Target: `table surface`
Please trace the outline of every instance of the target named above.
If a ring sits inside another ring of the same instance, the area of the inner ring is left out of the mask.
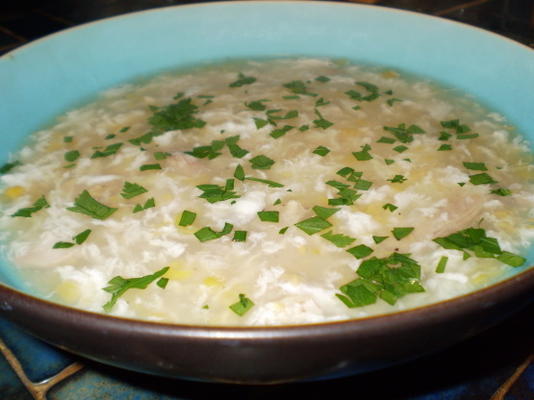
[[[395,367],[367,374],[327,381],[267,386],[240,386],[202,383],[167,379],[143,375],[98,364],[60,351],[22,332],[9,322],[0,319],[0,394],[2,399],[140,399],[198,399],[225,395],[237,398],[271,399],[276,398],[323,398],[335,394],[365,399],[412,400],[533,400],[534,394],[534,305],[531,305],[495,327],[446,351]],[[0,4],[0,55],[30,41],[56,31],[82,23],[120,14],[152,8],[194,2],[167,0],[52,0],[45,1],[19,0]],[[448,18],[484,28],[516,40],[534,49],[534,0],[528,0],[383,0],[368,0],[363,2],[411,10]]]

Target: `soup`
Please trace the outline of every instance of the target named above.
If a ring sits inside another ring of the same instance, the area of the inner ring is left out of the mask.
[[[2,229],[4,253],[33,291],[43,297],[86,310],[136,318],[185,324],[262,326],[311,323],[358,318],[413,308],[461,295],[495,282],[526,263],[520,251],[530,245],[533,235],[531,210],[534,202],[532,156],[527,145],[499,114],[487,110],[459,92],[388,69],[360,66],[337,60],[315,59],[281,59],[227,63],[172,73],[109,90],[95,102],[61,116],[54,126],[34,134],[29,143],[2,168]]]

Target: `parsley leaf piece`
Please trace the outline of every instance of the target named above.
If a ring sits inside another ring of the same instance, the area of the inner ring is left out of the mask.
[[[203,242],[216,239],[228,234],[232,231],[233,225],[229,223],[225,223],[223,229],[219,232],[215,231],[209,227],[202,228],[196,232],[194,234],[200,242]]]
[[[367,246],[362,244],[351,248],[347,250],[346,251],[355,257],[355,258],[360,259],[364,258],[370,255],[374,250],[371,248]]]
[[[372,186],[373,182],[362,179],[358,179],[355,184],[354,187],[355,189],[362,190],[367,190]]]
[[[262,111],[266,110],[266,105],[262,103],[270,101],[267,99],[262,99],[260,100],[256,100],[249,103],[246,103],[245,101],[245,106],[250,109],[254,111]]]
[[[80,245],[85,242],[91,233],[93,231],[90,229],[88,229],[74,236],[73,239],[74,240],[76,244]]]
[[[392,144],[397,140],[395,139],[390,137],[382,136],[378,141],[377,139],[377,143],[381,143]]]
[[[234,177],[235,178],[241,181],[243,181],[245,178],[245,173],[243,168],[240,164],[238,165],[237,165],[233,175]]]
[[[73,136],[66,136],[63,138],[63,142],[66,143],[72,143],[73,141]]]
[[[332,224],[319,216],[315,216],[310,218],[306,219],[295,224],[297,227],[309,235],[312,235],[319,232],[332,226]]]
[[[154,137],[159,135],[158,133],[150,131],[138,137],[128,140],[128,142],[136,146],[141,146],[141,144],[147,144],[151,143]]]
[[[439,151],[448,151],[452,150],[452,146],[449,144],[443,144],[436,150]]]
[[[104,311],[109,313],[110,312],[120,296],[121,296],[127,291],[131,289],[146,289],[149,284],[161,277],[169,270],[168,266],[152,274],[136,278],[130,278],[126,279],[120,276],[116,276],[108,282],[108,286],[102,289],[112,294],[112,298],[103,306]]]
[[[387,239],[390,236],[373,236],[373,241],[376,243],[374,244],[378,244]]]
[[[316,77],[315,80],[322,83],[326,83],[326,82],[330,81],[330,78],[326,76],[321,76],[323,75]]]
[[[308,92],[308,90],[306,86],[303,81],[299,80],[295,80],[290,82],[282,85],[286,88],[288,89],[292,92],[296,94],[311,96],[317,96],[317,94]]]
[[[309,125],[303,125],[298,128],[298,129],[300,132],[304,132],[308,130],[309,130]]]
[[[437,273],[444,273],[445,271],[446,265],[448,261],[448,257],[446,256],[442,256],[439,261],[435,271]]]
[[[72,242],[64,242],[60,241],[55,243],[52,248],[55,249],[70,248],[76,245]]]
[[[393,150],[399,153],[401,153],[407,150],[408,148],[409,147],[402,145],[400,145],[395,147],[394,146]]]
[[[330,151],[331,150],[326,147],[322,146],[318,146],[311,152],[314,154],[316,154],[322,157],[326,156]]]
[[[255,123],[256,128],[259,129],[260,129],[270,123],[268,122],[270,121],[263,119],[254,117],[253,119]]]
[[[399,175],[397,174],[391,179],[386,180],[389,181],[393,183],[402,183],[406,181],[408,179],[403,176],[404,175]]]
[[[386,165],[389,165],[395,162],[394,160],[390,159],[384,159],[384,163],[385,161]]]
[[[240,147],[240,146],[235,143],[227,143],[227,146],[232,156],[236,158],[241,158],[245,156],[245,155],[249,153],[249,151]]]
[[[68,162],[73,162],[77,160],[80,156],[80,152],[77,150],[70,150],[72,151],[67,151],[64,155],[64,159]]]
[[[449,140],[452,135],[453,134],[451,134],[447,132],[443,131],[441,132],[440,133],[440,137],[439,135],[438,140],[443,141]]]
[[[242,316],[251,309],[254,305],[253,301],[247,297],[243,294],[239,294],[239,300],[235,303],[229,306],[230,309],[235,313],[240,316]]]
[[[153,198],[149,198],[143,205],[139,204],[135,205],[134,210],[133,208],[133,213],[135,213],[143,211],[147,209],[155,207],[155,199]]]
[[[213,159],[222,154],[218,151],[224,147],[225,141],[215,140],[209,145],[199,146],[192,149],[192,151],[186,151],[185,153],[194,157],[202,159],[204,158]]]
[[[394,237],[398,240],[400,240],[409,235],[415,229],[412,227],[396,227],[391,231]]]
[[[365,161],[373,159],[372,155],[369,152],[370,149],[371,151],[371,147],[367,144],[363,146],[362,145],[362,150],[358,152],[354,152],[352,153],[355,158],[359,161]]]
[[[104,220],[113,214],[118,209],[109,207],[99,202],[93,198],[87,190],[85,190],[75,199],[74,206],[67,208],[67,210],[78,213],[84,214],[97,219]]]
[[[470,175],[469,178],[470,182],[474,185],[488,184],[492,184],[497,183],[491,176],[486,173],[478,173],[480,174]]]
[[[313,120],[314,125],[319,128],[326,129],[332,126],[334,124],[333,123],[323,118],[323,117],[317,109],[315,109],[315,114],[317,115],[318,119]]]
[[[100,150],[95,151],[91,156],[91,159],[105,157],[116,154],[118,150],[122,147],[123,143],[118,143],[112,144],[107,146],[104,150],[100,151]]]
[[[257,214],[260,220],[264,222],[275,222],[275,223],[279,222],[279,211],[258,211]]]
[[[361,279],[357,279],[353,281],[340,287],[340,291],[344,294],[335,294],[347,307],[351,308],[362,307],[367,305],[374,304],[377,300],[377,296],[375,293],[376,289],[372,288],[371,290],[372,285],[367,284]]]
[[[329,231],[325,233],[320,236],[334,244],[337,247],[342,248],[347,246],[353,243],[356,239],[353,238],[342,234],[335,234],[331,232],[333,231]]]
[[[252,177],[246,177],[243,179],[247,180],[261,183],[266,184],[270,187],[284,187],[284,185],[280,183],[270,180]]]
[[[234,233],[233,239],[232,240],[236,242],[245,242],[247,237],[247,231],[237,230]]]
[[[169,279],[167,278],[161,277],[163,278],[159,278],[156,282],[156,285],[162,289],[165,289],[169,281]]]
[[[459,140],[472,139],[479,137],[479,134],[477,133],[474,133],[470,134],[465,134],[457,135],[457,137],[455,137]]]
[[[453,120],[441,121],[440,123],[442,127],[453,130],[458,134],[463,134],[472,130],[466,125],[460,123],[459,119],[455,119]]]
[[[252,164],[252,168],[257,169],[270,169],[271,167],[275,162],[275,161],[266,156],[262,155],[257,155],[248,161]]]
[[[317,216],[325,220],[336,213],[340,210],[342,209],[338,208],[330,208],[319,206],[314,206],[312,209]]]
[[[154,154],[154,158],[159,161],[167,158],[172,155],[171,153],[167,152],[155,152]]]
[[[50,206],[46,199],[44,195],[43,195],[37,199],[33,204],[31,207],[25,208],[20,209],[10,216],[13,217],[24,217],[28,218],[30,217],[35,213],[45,208],[49,208]]]
[[[161,133],[173,130],[182,130],[194,128],[201,128],[205,126],[206,122],[200,119],[195,118],[194,116],[198,111],[198,106],[192,103],[192,98],[185,98],[176,103],[171,104],[161,108],[157,107],[153,108],[154,114],[150,117],[148,121],[156,131],[157,133]]]
[[[245,76],[242,72],[238,73],[238,79],[235,81],[229,84],[229,87],[240,87],[254,83],[257,79],[255,77],[249,76]]]
[[[278,233],[281,234],[285,234],[289,227],[287,226],[285,227],[281,229],[280,229]]]
[[[390,107],[394,105],[394,104],[398,102],[402,102],[404,100],[397,98],[391,98],[387,100],[386,101],[386,102]]]
[[[274,114],[279,112],[282,110],[278,109],[267,110],[267,116],[268,114],[270,120],[281,120],[290,119],[298,117],[299,113],[298,110],[290,110],[284,115],[274,115]]]
[[[523,265],[527,261],[524,257],[505,251],[503,251],[496,259],[510,266],[515,267],[519,267]]]
[[[385,210],[389,210],[390,212],[394,212],[394,211],[399,208],[393,204],[389,203],[385,203],[382,208]]]
[[[487,171],[488,170],[484,162],[463,162],[464,167],[471,170],[483,171]]]
[[[225,187],[213,184],[204,184],[202,185],[198,185],[197,188],[204,192],[198,197],[206,199],[209,203],[213,203],[241,197],[238,195],[231,189],[226,186]]]
[[[493,190],[489,193],[494,194],[501,196],[510,196],[512,193],[509,189],[505,188],[500,188]]]
[[[316,101],[315,106],[316,107],[324,106],[330,104],[330,101],[328,101],[321,97]]]
[[[270,134],[270,136],[276,139],[282,136],[283,136],[292,129],[295,127],[289,125],[285,125],[284,127],[273,130]]]
[[[130,199],[137,196],[142,194],[148,192],[148,190],[142,186],[135,183],[127,182],[125,182],[122,189],[121,193],[120,193],[122,197],[126,199]]]
[[[189,210],[184,210],[181,215],[180,221],[178,223],[179,226],[184,226],[182,227],[188,226],[193,224],[196,218],[197,214],[195,212],[187,211]]]

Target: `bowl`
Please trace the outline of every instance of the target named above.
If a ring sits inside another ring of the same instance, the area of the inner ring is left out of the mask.
[[[221,2],[165,8],[106,19],[57,33],[24,46],[0,58],[0,137],[2,161],[22,144],[27,135],[51,122],[57,115],[87,101],[104,89],[166,70],[230,59],[284,56],[319,56],[392,67],[463,90],[503,115],[532,141],[534,134],[534,52],[518,43],[470,26],[420,14],[373,6],[323,2]],[[103,363],[150,374],[204,381],[258,384],[333,378],[382,368],[440,350],[496,324],[531,301],[534,284],[534,267],[521,267],[500,282],[462,297],[403,312],[342,322],[288,326],[243,328],[176,325],[133,320],[88,312],[52,303],[34,296],[26,290],[4,260],[0,269],[0,315],[16,323],[32,334],[63,349]],[[533,265],[534,248],[527,253],[528,265]]]

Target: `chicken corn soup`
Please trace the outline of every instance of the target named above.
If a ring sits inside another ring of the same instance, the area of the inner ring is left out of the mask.
[[[387,69],[365,67],[325,59],[287,59],[228,63],[163,76],[109,90],[95,102],[61,116],[53,127],[39,132],[2,169],[1,229],[4,253],[35,293],[45,298],[92,311],[149,320],[189,324],[254,326],[311,323],[357,318],[408,309],[464,294],[493,283],[527,262],[520,252],[533,240],[532,211],[534,201],[532,156],[527,145],[500,116],[481,107],[466,95]]]

